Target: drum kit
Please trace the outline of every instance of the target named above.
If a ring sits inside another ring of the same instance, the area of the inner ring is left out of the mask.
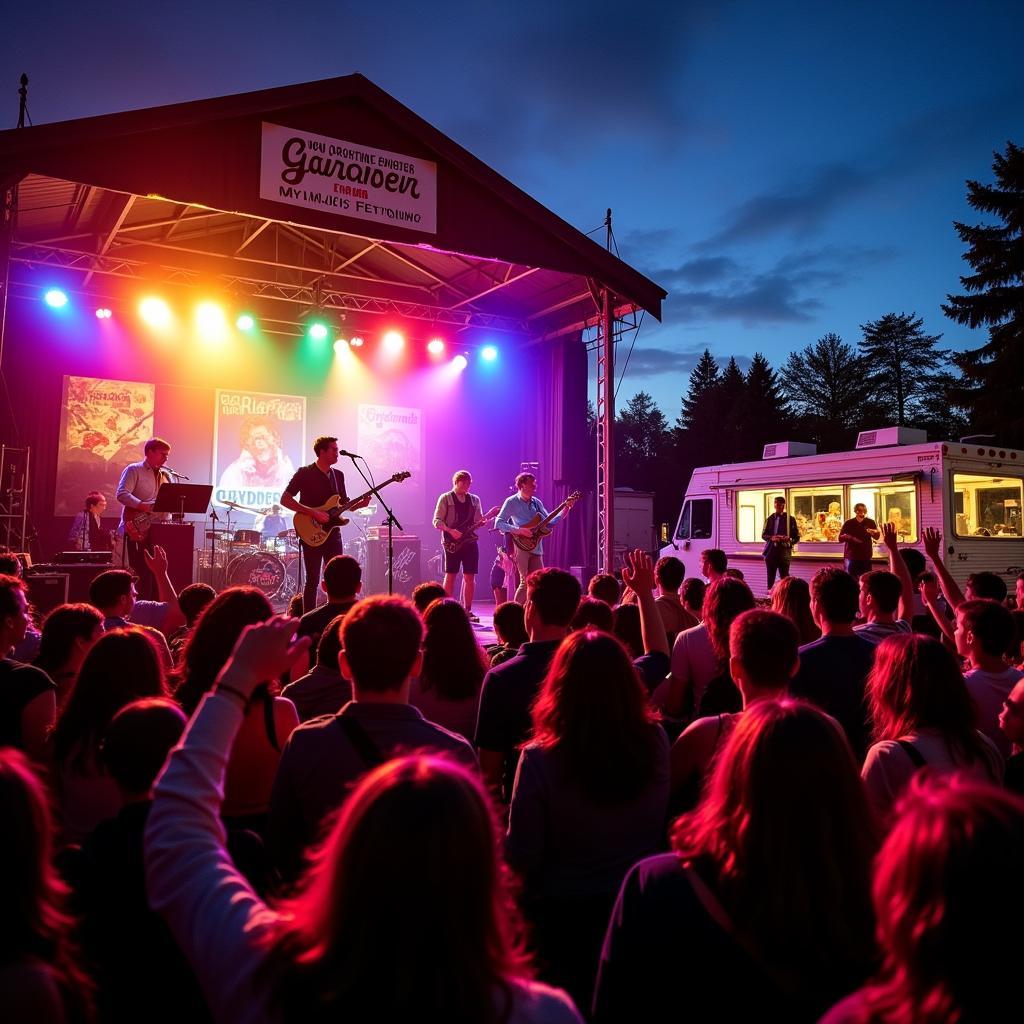
[[[251,586],[260,590],[277,606],[285,607],[293,595],[299,591],[300,556],[299,541],[293,528],[268,537],[253,529],[207,530],[206,539],[213,542],[214,558],[213,573],[224,586]],[[224,504],[231,511],[246,511],[266,516],[270,510],[251,508],[226,500]],[[209,548],[200,554],[200,566],[209,569],[211,560]]]

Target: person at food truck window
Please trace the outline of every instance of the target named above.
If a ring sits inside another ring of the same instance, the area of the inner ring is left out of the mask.
[[[854,505],[854,517],[843,523],[838,540],[844,543],[844,561],[846,570],[852,575],[857,578],[871,570],[872,542],[880,537],[880,531],[875,521],[867,517],[867,507],[863,502]]]

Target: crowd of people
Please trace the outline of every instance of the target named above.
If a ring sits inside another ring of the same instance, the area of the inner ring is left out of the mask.
[[[525,575],[525,602],[494,609],[495,643],[485,649],[465,607],[430,580],[405,597],[363,596],[359,562],[338,554],[323,569],[324,603],[300,617],[278,616],[255,588],[158,590],[162,601],[138,602],[131,572],[110,569],[93,580],[89,603],[62,605],[36,623],[16,560],[0,554],[0,822],[0,874],[8,884],[0,926],[0,1006],[10,1022],[436,1020],[523,1023],[763,1019],[851,1024],[998,1020],[1013,1012],[1012,978],[1023,948],[1012,927],[1024,910],[1015,870],[1024,860],[1024,574],[1012,596],[997,575],[976,573],[962,590],[942,563],[939,535],[925,530],[925,559],[884,524],[888,569],[821,569],[810,582],[784,576],[761,603],[721,551],[707,551],[694,578],[679,560],[631,552],[620,575],[596,575],[585,592],[572,574],[546,567]],[[148,563],[160,585],[167,563],[157,548]]]

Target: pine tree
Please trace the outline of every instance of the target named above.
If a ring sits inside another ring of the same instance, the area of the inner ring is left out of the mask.
[[[717,364],[709,350],[705,349],[700,359],[694,367],[690,374],[687,394],[682,399],[682,409],[676,424],[677,429],[690,429],[694,424],[702,403],[702,397],[718,385],[720,378],[720,372]]]
[[[890,421],[902,426],[921,418],[923,402],[941,382],[949,353],[936,347],[942,335],[927,335],[923,329],[923,320],[914,313],[890,313],[860,326],[863,336],[858,346],[866,368],[867,380],[871,386],[873,398]]]
[[[969,248],[964,257],[975,273],[959,278],[968,295],[948,295],[949,303],[942,306],[946,315],[958,323],[971,327],[988,326],[989,343],[953,357],[965,380],[962,387],[954,391],[954,396],[968,411],[973,431],[995,433],[1002,444],[1024,448],[1024,404],[1021,400],[1021,386],[1024,379],[1024,149],[1008,141],[1005,154],[995,153],[993,167],[996,185],[983,185],[976,181],[967,181],[968,203],[977,211],[995,216],[1002,224],[971,226],[955,221],[956,233]]]
[[[746,379],[733,356],[722,375],[717,389],[716,404],[718,414],[720,455],[717,461],[726,462],[734,462],[743,459],[742,433],[745,420]]]
[[[839,450],[851,445],[852,435],[864,421],[870,408],[869,398],[871,390],[863,362],[854,350],[836,334],[830,332],[802,351],[791,353],[779,374],[783,392],[803,430],[825,450]]]
[[[671,432],[666,418],[647,392],[638,392],[616,419],[615,438],[615,475],[616,485],[655,493],[654,510],[656,521],[668,520],[677,511],[679,496]]]
[[[721,416],[718,400],[721,378],[718,366],[709,350],[705,349],[690,375],[687,393],[682,399],[681,413],[676,422],[674,431],[677,444],[677,455],[681,470],[687,476],[694,466],[711,464],[718,460],[720,442]]]
[[[742,429],[742,459],[751,459],[759,457],[766,443],[783,440],[790,428],[791,413],[782,391],[778,377],[763,354],[755,353],[746,376],[746,391]]]

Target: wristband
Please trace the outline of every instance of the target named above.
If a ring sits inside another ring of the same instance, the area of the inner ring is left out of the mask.
[[[218,683],[216,689],[215,693],[225,692],[234,695],[240,699],[244,706],[248,706],[250,698],[241,690],[228,684]]]

